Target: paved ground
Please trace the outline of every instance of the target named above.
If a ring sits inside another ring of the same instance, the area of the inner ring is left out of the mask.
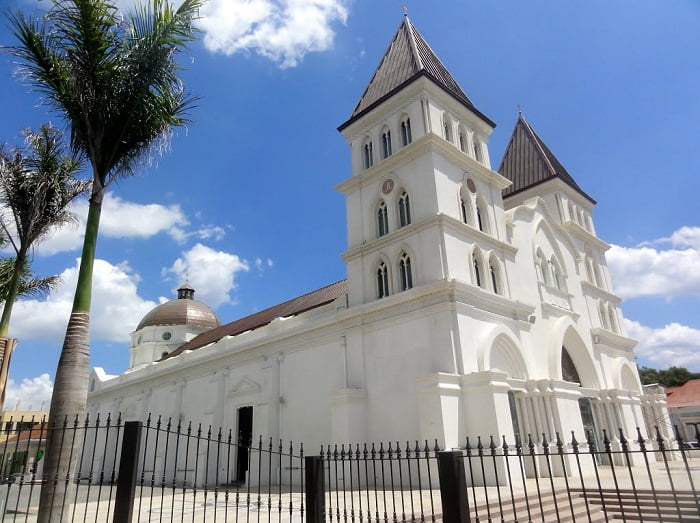
[[[239,491],[175,489],[167,488],[137,488],[137,497],[134,509],[134,521],[177,521],[278,522],[282,523],[303,521],[301,516],[305,501],[300,489],[280,493],[265,488]],[[601,466],[597,477],[593,474],[587,475],[582,482],[578,477],[539,478],[540,493],[553,490],[562,503],[567,503],[566,487],[573,488],[599,489],[618,488],[622,489],[686,491],[700,493],[700,454],[695,453],[686,466],[682,460],[650,463],[648,470],[645,464],[629,469],[625,464],[613,468]],[[332,514],[333,520],[346,521],[372,520],[378,515],[380,521],[401,521],[404,513],[411,522],[410,513],[420,521],[421,513],[427,522],[442,512],[439,490],[368,491],[364,489],[351,492],[336,491],[328,492],[326,498],[326,511]],[[116,487],[80,485],[77,491],[77,502],[67,505],[69,520],[107,522],[112,520]],[[2,521],[35,522],[40,489],[38,485],[24,484],[0,485],[0,505],[6,499],[6,511]],[[491,487],[476,486],[468,488],[470,506],[485,506],[486,502],[497,503],[500,495],[501,504],[508,505],[511,495],[511,486]],[[512,487],[512,496],[516,498],[537,495],[537,486],[533,479]]]

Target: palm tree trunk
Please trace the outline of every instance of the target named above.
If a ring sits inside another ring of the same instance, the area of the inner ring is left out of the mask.
[[[13,306],[17,295],[21,277],[21,270],[26,258],[26,252],[20,251],[15,259],[14,270],[7,295],[5,298],[2,316],[0,320],[0,361],[0,414],[4,413],[4,404],[7,382],[9,375],[9,367],[12,353],[16,344],[17,340],[13,339],[8,339],[9,325]]]
[[[4,411],[4,405],[7,381],[9,376],[9,367],[12,354],[18,340],[5,338],[0,338],[0,416]]]
[[[20,249],[15,259],[14,268],[7,295],[5,298],[2,316],[0,319],[0,338],[7,338],[9,330],[9,325],[13,307],[17,296],[21,278],[21,270],[26,260],[26,252]]]
[[[90,202],[75,297],[56,373],[50,409],[49,430],[46,445],[44,469],[44,484],[41,490],[38,518],[39,523],[71,521],[72,512],[70,505],[74,499],[74,477],[82,439],[74,430],[64,430],[83,420],[86,411],[89,371],[89,326],[93,267],[104,191],[103,186],[99,186],[93,192]]]

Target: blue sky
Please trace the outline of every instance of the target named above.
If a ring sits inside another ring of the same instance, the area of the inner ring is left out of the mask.
[[[402,19],[402,0],[363,0],[210,0],[201,23],[203,32],[186,57],[183,77],[188,89],[201,98],[190,127],[176,131],[168,151],[144,167],[138,176],[116,183],[105,206],[97,254],[92,333],[92,364],[112,373],[122,372],[128,364],[128,335],[147,311],[170,298],[187,273],[199,299],[212,304],[224,323],[346,277],[340,254],[346,247],[344,200],[333,187],[349,176],[349,151],[337,129],[349,116]],[[563,2],[556,0],[421,1],[407,3],[411,20],[477,106],[498,125],[489,145],[493,168],[497,168],[516,119],[517,105],[582,188],[599,202],[593,214],[598,236],[613,245],[607,256],[616,292],[623,297],[628,334],[639,340],[638,355],[640,364],[662,368],[676,363],[700,372],[700,221],[697,215],[700,169],[694,159],[700,128],[700,4],[696,0]],[[72,297],[82,230],[63,230],[35,250],[34,270],[42,275],[61,274],[65,284],[46,300],[25,300],[16,305],[10,334],[21,339],[12,361],[8,407],[21,398],[26,407],[48,397]],[[63,125],[15,76],[9,55],[0,55],[1,116],[0,142],[20,144],[19,130],[49,121]],[[49,0],[1,0],[2,6],[41,13]],[[14,43],[3,23],[0,46]],[[85,212],[84,201],[75,208],[79,215]],[[120,2],[126,9],[135,1]]]

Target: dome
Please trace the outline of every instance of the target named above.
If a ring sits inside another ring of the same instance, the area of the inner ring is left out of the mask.
[[[220,326],[221,324],[217,316],[209,306],[202,302],[194,299],[194,289],[186,283],[178,289],[178,298],[167,302],[160,305],[151,310],[140,322],[136,330],[149,326],[185,325],[205,330],[212,329]]]

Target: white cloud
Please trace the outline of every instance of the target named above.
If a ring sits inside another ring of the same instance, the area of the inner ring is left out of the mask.
[[[700,250],[700,227],[696,227],[684,226],[676,231],[669,237],[658,240],[658,243],[669,243],[677,247],[690,247],[696,250]]]
[[[211,51],[229,55],[239,52],[253,52],[279,63],[282,68],[296,66],[308,52],[329,50],[332,46],[334,36],[333,23],[345,23],[348,13],[344,0],[210,0],[201,11],[202,19],[198,22],[205,32],[204,44]]]
[[[7,383],[6,394],[4,408],[9,410],[13,409],[17,406],[20,410],[39,410],[44,402],[44,409],[48,410],[51,398],[53,387],[53,383],[48,374],[44,373],[37,377],[33,378],[25,378],[19,384],[10,378]]]
[[[226,232],[224,227],[213,225],[206,225],[194,230],[188,230],[190,221],[178,205],[142,204],[127,201],[115,196],[108,196],[104,200],[100,223],[100,236],[110,238],[134,238],[147,239],[161,233],[167,234],[177,242],[182,243],[191,237],[216,241],[222,239]],[[67,224],[51,233],[46,240],[36,246],[36,254],[44,256],[48,256],[61,252],[68,252],[79,249],[82,245],[88,210],[88,201],[80,200],[73,206],[73,212],[78,216],[78,223]]]
[[[673,233],[670,237],[647,242],[636,247],[624,247],[613,245],[606,255],[607,262],[616,293],[626,299],[642,296],[650,296],[655,295],[670,298],[680,295],[700,295],[700,227],[683,227]],[[654,247],[670,244],[672,248],[666,249]]]
[[[674,366],[686,367],[693,372],[700,372],[700,330],[676,323],[668,324],[662,328],[654,329],[643,325],[635,321],[625,319],[624,323],[630,337],[639,340],[636,352],[641,364],[661,369],[665,369]]]
[[[129,333],[135,329],[141,318],[157,304],[151,301],[142,299],[138,294],[136,285],[140,279],[125,262],[115,266],[104,260],[96,259],[93,274],[93,285],[90,330],[91,340],[127,341]],[[77,277],[79,259],[74,266],[61,272],[62,285],[44,300],[19,300],[14,307],[10,334],[18,339],[51,341],[60,346],[64,336],[72,304]]]
[[[268,258],[264,260],[261,258],[256,258],[254,263],[257,271],[262,272],[267,268],[271,268],[275,265],[272,259]]]
[[[212,307],[225,303],[231,302],[230,292],[236,287],[236,274],[241,271],[248,271],[249,267],[246,261],[242,260],[239,256],[222,251],[217,251],[198,243],[176,260],[171,267],[162,269],[163,276],[170,274],[174,275],[178,284],[187,279],[196,291],[196,298],[206,303]]]
[[[190,223],[178,205],[141,204],[125,201],[117,197],[105,198],[101,218],[100,231],[105,237],[118,238],[149,238],[161,232],[165,232],[175,238],[183,234],[183,228]]]

